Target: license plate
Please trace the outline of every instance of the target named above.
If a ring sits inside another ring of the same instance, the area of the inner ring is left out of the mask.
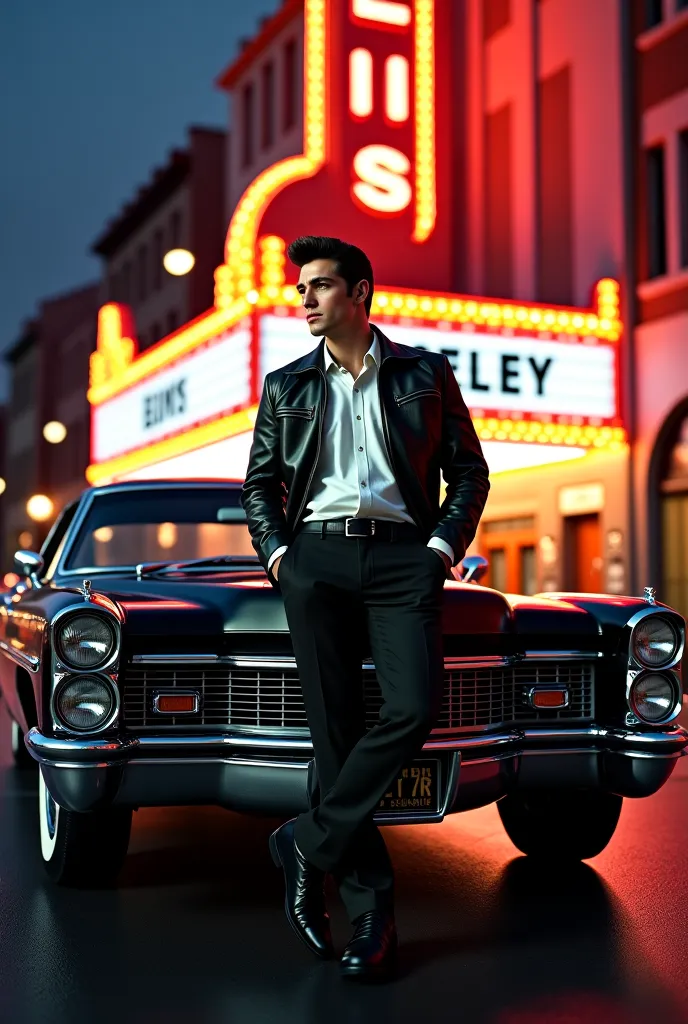
[[[426,760],[416,760],[402,770],[390,789],[383,796],[378,805],[377,812],[398,814],[424,812],[439,813],[440,779],[440,762],[436,758]]]

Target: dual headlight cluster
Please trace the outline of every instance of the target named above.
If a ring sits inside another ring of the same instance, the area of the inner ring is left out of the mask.
[[[56,689],[53,699],[54,710],[59,721],[69,730],[80,732],[92,732],[105,728],[114,718],[118,709],[118,695],[114,685],[108,676],[97,671],[108,665],[116,654],[117,638],[114,625],[103,615],[84,613],[71,616],[55,627],[54,637],[55,653],[64,667],[78,674],[65,676]]]
[[[674,665],[680,656],[683,639],[678,629],[671,620],[660,615],[648,615],[634,625],[631,634],[631,654],[643,670],[635,676],[628,689],[628,699],[631,710],[640,720],[649,724],[661,724],[675,717],[681,701],[681,688],[679,676],[674,671],[659,671]]]

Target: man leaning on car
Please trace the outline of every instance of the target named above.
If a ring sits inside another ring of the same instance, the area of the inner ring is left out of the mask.
[[[489,491],[488,470],[471,420],[447,357],[396,344],[368,321],[373,292],[373,271],[361,249],[333,237],[300,237],[289,246],[289,258],[300,270],[298,286],[311,335],[323,340],[308,355],[266,375],[242,497],[254,546],[273,583],[282,591],[313,744],[319,794],[313,794],[309,810],[281,826],[269,839],[273,859],[285,872],[287,920],[305,944],[321,958],[334,955],[324,894],[325,874],[333,875],[355,930],[340,962],[343,976],[367,980],[389,977],[395,969],[397,942],[393,905],[393,872],[387,849],[372,816],[381,798],[399,773],[421,750],[439,713],[443,687],[442,612],[443,584],[473,538]],[[363,711],[361,662],[368,641],[384,701],[378,721],[366,732]],[[440,507],[440,472],[446,483],[446,497]]]

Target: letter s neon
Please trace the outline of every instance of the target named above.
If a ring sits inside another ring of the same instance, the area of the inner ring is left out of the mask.
[[[411,168],[409,159],[399,150],[383,145],[369,145],[358,151],[354,157],[353,168],[358,180],[352,186],[355,197],[365,206],[374,211],[386,214],[399,213],[409,206],[412,196],[412,189],[407,177]]]

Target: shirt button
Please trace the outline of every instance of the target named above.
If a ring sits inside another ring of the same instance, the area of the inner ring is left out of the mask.
[[[364,450],[362,446],[359,446],[358,450],[359,452],[363,452],[363,450]]]
[[[361,481],[361,486],[364,487],[366,486],[366,481]]]
[[[353,391],[357,393],[359,392],[359,388],[354,387]]]
[[[359,415],[357,415],[356,419],[360,421],[361,420],[361,416]]]

